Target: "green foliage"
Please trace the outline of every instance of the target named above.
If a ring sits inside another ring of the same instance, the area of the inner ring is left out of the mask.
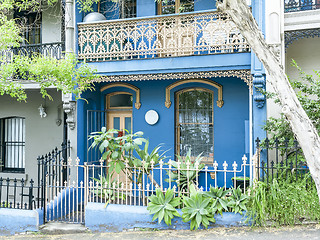
[[[160,153],[160,147],[155,147],[149,154],[149,141],[142,137],[144,132],[137,132],[133,134],[125,130],[126,134],[120,137],[116,137],[119,131],[114,129],[107,130],[104,126],[100,132],[94,132],[89,136],[89,140],[93,140],[90,148],[98,147],[100,152],[102,153],[102,159],[106,161],[108,166],[108,170],[110,173],[114,171],[119,174],[121,171],[125,172],[131,169],[133,170],[127,173],[130,180],[138,183],[142,183],[142,178],[144,173],[150,177],[150,172],[152,163],[155,168],[160,161],[165,159],[164,153]],[[134,167],[139,168],[144,168],[144,171],[133,171]],[[151,179],[154,185],[158,185],[152,177]],[[126,168],[126,163],[131,168]]]
[[[117,180],[113,179],[112,181],[112,174],[106,174],[108,175],[104,176],[99,175],[99,178],[93,178],[94,182],[93,183],[95,187],[97,183],[99,187],[94,189],[94,194],[100,198],[101,198],[107,201],[107,202],[116,200],[116,198],[125,199],[125,194],[120,192],[117,192],[113,189],[119,189],[120,187],[120,185]]]
[[[56,0],[46,0],[42,1],[34,0],[23,0],[19,1],[11,0],[4,0],[0,2],[0,50],[3,53],[0,58],[0,95],[8,95],[20,101],[26,101],[27,95],[19,80],[27,81],[38,84],[43,98],[51,98],[46,89],[50,87],[53,87],[61,91],[65,94],[70,93],[74,94],[77,99],[81,98],[81,93],[85,91],[93,88],[91,81],[95,78],[95,70],[91,69],[87,64],[78,62],[74,54],[69,54],[63,59],[58,60],[36,53],[31,56],[23,54],[18,54],[11,57],[10,53],[13,47],[19,47],[23,40],[21,26],[13,19],[9,16],[12,14],[13,10],[18,11],[40,12],[47,8],[53,7],[60,1]]]
[[[309,75],[302,71],[295,61],[292,61],[292,65],[299,71],[299,76],[300,76],[298,80],[289,80],[292,86],[296,92],[298,99],[306,112],[308,116],[313,123],[317,130],[320,131],[320,71],[314,71],[314,75]],[[275,141],[276,137],[282,145],[287,138],[289,141],[289,146],[293,143],[294,137],[289,124],[289,122],[282,113],[280,118],[272,118],[268,119],[264,128],[270,136],[271,144]],[[279,103],[279,99],[275,99],[275,102]]]
[[[224,190],[224,188],[215,188],[211,186],[208,192],[204,192],[204,194],[212,199],[211,203],[212,205],[212,211],[214,215],[216,212],[222,215],[222,211],[228,211],[228,201],[226,195],[231,191],[227,190]]]
[[[174,217],[175,216],[180,217],[180,215],[176,209],[176,208],[181,202],[180,197],[175,197],[174,194],[174,190],[170,189],[166,190],[165,194],[162,192],[160,188],[156,188],[156,195],[153,195],[149,197],[150,202],[148,204],[147,210],[148,209],[150,214],[153,214],[153,221],[157,219],[159,224],[164,218],[164,220],[167,225],[171,225],[171,221]]]
[[[183,213],[182,218],[184,222],[189,222],[190,220],[190,230],[194,230],[193,229],[197,230],[200,226],[202,224],[207,229],[211,221],[213,224],[215,221],[214,216],[211,205],[211,198],[206,196],[200,191],[196,191],[194,186],[190,184],[190,197],[184,196],[182,200],[185,206],[182,210]]]
[[[98,3],[101,0],[77,0],[79,12],[92,12],[93,10],[93,5]]]
[[[63,59],[58,60],[40,55],[33,55],[32,57],[15,55],[12,61],[1,64],[0,69],[1,74],[0,79],[0,95],[8,94],[20,101],[26,101],[27,95],[20,83],[14,80],[17,75],[27,81],[38,83],[40,88],[40,91],[43,97],[51,98],[46,89],[50,87],[54,87],[62,91],[63,94],[71,93],[75,94],[76,98],[81,98],[81,93],[89,89],[93,89],[91,82],[95,77],[94,72],[86,63],[79,64],[74,54],[69,54]]]
[[[310,182],[310,175],[292,182],[291,179],[274,179],[272,183],[258,182],[252,190],[252,197],[247,205],[248,211],[248,217],[252,219],[254,225],[261,226],[266,225],[267,221],[271,221],[275,225],[290,225],[300,223],[304,219],[320,221],[320,209],[319,200],[314,182]]]
[[[102,127],[101,132],[94,132],[89,136],[89,140],[94,139],[90,147],[91,148],[98,147],[100,152],[102,153],[102,159],[108,162],[108,166],[111,173],[114,169],[118,174],[125,168],[125,161],[128,161],[129,166],[133,166],[136,161],[132,153],[134,149],[138,149],[140,145],[148,140],[141,137],[143,134],[142,132],[138,132],[131,135],[127,130],[125,130],[127,134],[119,137],[115,137],[119,131],[114,129],[110,129],[107,131],[106,127]]]
[[[195,157],[195,158],[191,156],[191,150],[189,150],[186,156],[182,157],[178,155],[176,156],[178,160],[172,162],[172,166],[178,171],[168,171],[167,173],[169,177],[166,181],[169,182],[169,181],[176,182],[178,187],[181,189],[186,190],[190,184],[194,184],[197,185],[196,181],[196,177],[199,176],[199,172],[204,168],[205,164],[201,164],[201,160],[202,160],[201,154]]]
[[[231,196],[228,198],[229,202],[228,203],[228,207],[230,207],[234,213],[238,213],[242,214],[242,211],[247,211],[246,205],[248,204],[249,200],[248,196],[242,193],[241,189],[239,187],[237,188],[232,188],[231,192]]]

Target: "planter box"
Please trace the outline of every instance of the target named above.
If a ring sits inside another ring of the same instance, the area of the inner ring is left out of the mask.
[[[167,226],[163,221],[160,225],[157,221],[152,221],[152,215],[149,214],[147,207],[141,206],[134,206],[109,204],[106,208],[104,203],[88,203],[85,210],[85,224],[89,229],[93,231],[106,232],[117,232],[129,229],[141,228],[160,229],[189,229],[190,227],[189,223],[184,223],[181,218],[175,217],[172,221],[172,226]],[[222,215],[224,216],[215,215],[216,223],[212,224],[208,227],[211,228],[221,226],[242,226],[247,225],[244,223],[246,218],[242,215],[227,212]]]

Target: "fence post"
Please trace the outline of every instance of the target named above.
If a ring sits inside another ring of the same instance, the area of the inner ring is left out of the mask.
[[[29,196],[29,210],[30,210],[34,209],[32,208],[33,196],[33,184],[34,182],[31,178],[30,182],[29,191],[28,198]]]
[[[43,223],[47,222],[46,221],[46,181],[47,169],[47,165],[43,158],[42,160],[44,161],[42,161],[43,167],[43,183],[42,187],[43,203]]]

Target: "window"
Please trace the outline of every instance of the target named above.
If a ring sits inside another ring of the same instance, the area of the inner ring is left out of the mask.
[[[30,12],[26,11],[20,11],[22,12],[15,11],[14,16],[18,24],[22,29],[22,32],[24,40],[23,44],[37,44],[41,43],[41,14],[39,13]]]
[[[186,89],[176,93],[176,154],[182,156],[186,156],[190,148],[191,150],[191,156],[195,157],[201,153],[204,158],[203,161],[209,163],[213,163],[213,142],[214,138],[213,133],[213,92],[202,88],[195,88],[191,89]]]
[[[17,117],[11,117],[9,118],[0,119],[0,165],[3,171],[14,172],[24,172],[25,164],[25,118]]]
[[[133,98],[131,94],[124,92],[117,92],[115,93],[114,93],[107,95],[107,109],[132,109],[133,103]]]
[[[121,19],[126,18],[132,18],[136,17],[136,0],[120,0],[119,5],[120,3],[120,17]]]
[[[195,11],[194,10],[194,1],[192,0],[169,0],[165,1],[160,1],[160,3],[158,5],[158,14],[161,15],[178,13],[191,12]]]
[[[135,18],[136,16],[136,0],[124,0],[114,1],[104,0],[100,0],[101,13],[106,16],[110,19],[121,18],[119,19],[131,18]]]

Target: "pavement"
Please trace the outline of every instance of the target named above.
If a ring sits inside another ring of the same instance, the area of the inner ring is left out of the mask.
[[[251,240],[299,240],[304,239],[313,240],[320,239],[320,224],[311,224],[307,225],[303,225],[273,228],[272,227],[264,228],[238,227],[219,227],[207,230],[188,231],[184,230],[168,230],[154,231],[143,229],[136,229],[131,231],[116,233],[93,233],[84,228],[79,232],[66,231],[64,232],[55,231],[51,232],[50,231],[34,232],[19,234],[12,236],[0,237],[0,240],[5,239],[40,239],[79,240],[106,240],[110,239],[132,240],[145,239],[149,240],[156,239],[166,240],[185,239],[197,239],[202,240],[206,239],[223,240],[244,240],[242,239]],[[72,226],[68,226],[69,230],[73,228]]]

